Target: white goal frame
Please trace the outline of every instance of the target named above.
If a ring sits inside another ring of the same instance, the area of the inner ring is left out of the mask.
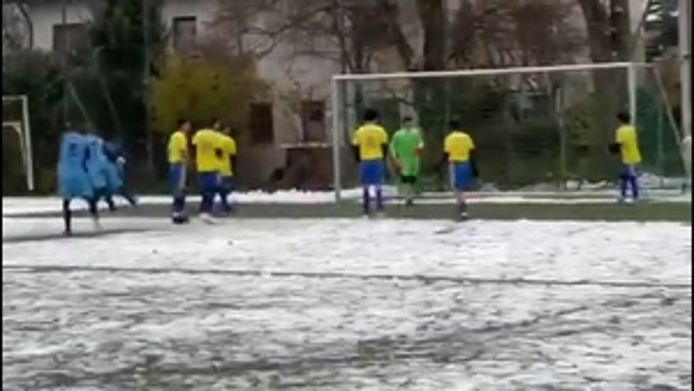
[[[29,120],[28,99],[27,95],[10,95],[2,97],[3,102],[20,101],[22,106],[22,121],[7,121],[3,120],[3,131],[8,128],[13,129],[19,138],[24,170],[25,173],[27,189],[30,191],[35,191],[34,165],[32,144],[31,129]]]
[[[637,71],[641,69],[650,69],[655,71],[657,78],[657,71],[652,64],[639,62],[611,62],[607,63],[574,64],[550,66],[520,67],[493,69],[481,69],[405,72],[361,74],[339,74],[333,75],[331,83],[332,139],[333,173],[335,201],[339,203],[342,199],[342,188],[340,148],[344,145],[343,124],[344,116],[340,114],[340,100],[341,90],[349,81],[406,80],[432,78],[487,76],[493,76],[515,74],[544,73],[571,72],[618,69],[625,70],[627,75],[627,90],[629,102],[629,110],[632,118],[637,118],[637,88],[638,84]],[[681,133],[677,139],[681,144],[682,138]]]

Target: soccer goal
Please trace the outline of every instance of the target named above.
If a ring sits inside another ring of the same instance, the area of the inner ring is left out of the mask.
[[[669,94],[656,68],[647,63],[601,63],[595,64],[446,71],[335,75],[332,80],[332,133],[334,189],[337,201],[345,198],[346,190],[358,187],[358,168],[351,151],[350,140],[365,108],[376,108],[389,135],[397,130],[403,117],[415,117],[425,141],[420,186],[423,193],[434,194],[447,190],[446,171],[442,163],[442,143],[452,119],[456,119],[476,142],[482,190],[549,191],[609,186],[614,177],[618,161],[606,151],[617,126],[616,113],[625,110],[630,112],[639,132],[644,168],[650,187],[682,185],[670,183],[685,177],[680,131],[677,126],[670,107]],[[398,182],[390,169],[389,184]]]
[[[31,131],[29,119],[28,100],[27,95],[11,95],[2,97],[3,105],[3,132],[10,132],[10,134],[15,135],[21,157],[23,169],[25,175],[27,190],[32,191],[35,189]]]

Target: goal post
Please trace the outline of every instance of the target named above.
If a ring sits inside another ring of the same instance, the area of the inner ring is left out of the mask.
[[[333,178],[336,201],[343,200],[346,189],[358,187],[356,162],[351,156],[349,141],[364,109],[368,107],[377,109],[381,115],[381,121],[390,135],[399,127],[402,116],[410,116],[417,120],[427,145],[422,160],[422,186],[424,191],[442,191],[446,183],[440,161],[442,157],[441,145],[451,119],[456,117],[476,141],[481,175],[488,188],[504,190],[555,187],[562,190],[570,180],[579,183],[612,179],[615,161],[607,152],[607,145],[614,137],[617,111],[628,110],[631,114],[643,143],[645,169],[656,176],[684,176],[684,168],[681,144],[683,136],[674,121],[668,99],[668,93],[662,85],[656,68],[652,64],[625,62],[549,66],[368,74],[339,74],[332,77],[332,104]],[[392,174],[389,183],[397,183]]]
[[[3,132],[10,131],[16,134],[18,138],[23,169],[25,176],[27,189],[30,191],[35,191],[34,164],[31,131],[31,127],[29,118],[28,97],[25,95],[7,95],[2,97],[3,105]]]

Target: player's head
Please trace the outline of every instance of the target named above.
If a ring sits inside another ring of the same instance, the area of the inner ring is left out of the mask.
[[[453,131],[460,130],[461,127],[460,122],[459,120],[455,119],[449,121],[449,131]]]
[[[232,127],[229,125],[224,125],[221,130],[222,133],[228,136],[231,136],[233,132],[233,131]]]
[[[405,127],[409,127],[414,125],[414,119],[410,116],[405,116],[402,120],[402,125]]]
[[[210,126],[214,129],[219,131],[220,130],[222,125],[220,120],[219,119],[215,117],[210,121]]]
[[[379,117],[379,114],[377,110],[368,108],[370,109],[366,109],[363,115],[363,121],[366,122],[374,122],[378,121]]]
[[[620,124],[627,124],[631,123],[631,116],[629,112],[624,111],[620,111],[617,115],[617,119],[619,120]]]
[[[186,133],[187,133],[191,132],[192,128],[192,124],[191,124],[190,120],[181,118],[183,119],[178,119],[178,129]]]

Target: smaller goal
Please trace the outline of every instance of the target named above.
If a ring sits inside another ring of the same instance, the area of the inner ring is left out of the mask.
[[[3,132],[9,132],[16,135],[20,151],[23,169],[26,181],[26,186],[29,191],[35,191],[34,166],[32,144],[31,131],[29,119],[28,102],[28,97],[25,95],[9,95],[2,97],[3,105],[3,120],[2,124]]]

